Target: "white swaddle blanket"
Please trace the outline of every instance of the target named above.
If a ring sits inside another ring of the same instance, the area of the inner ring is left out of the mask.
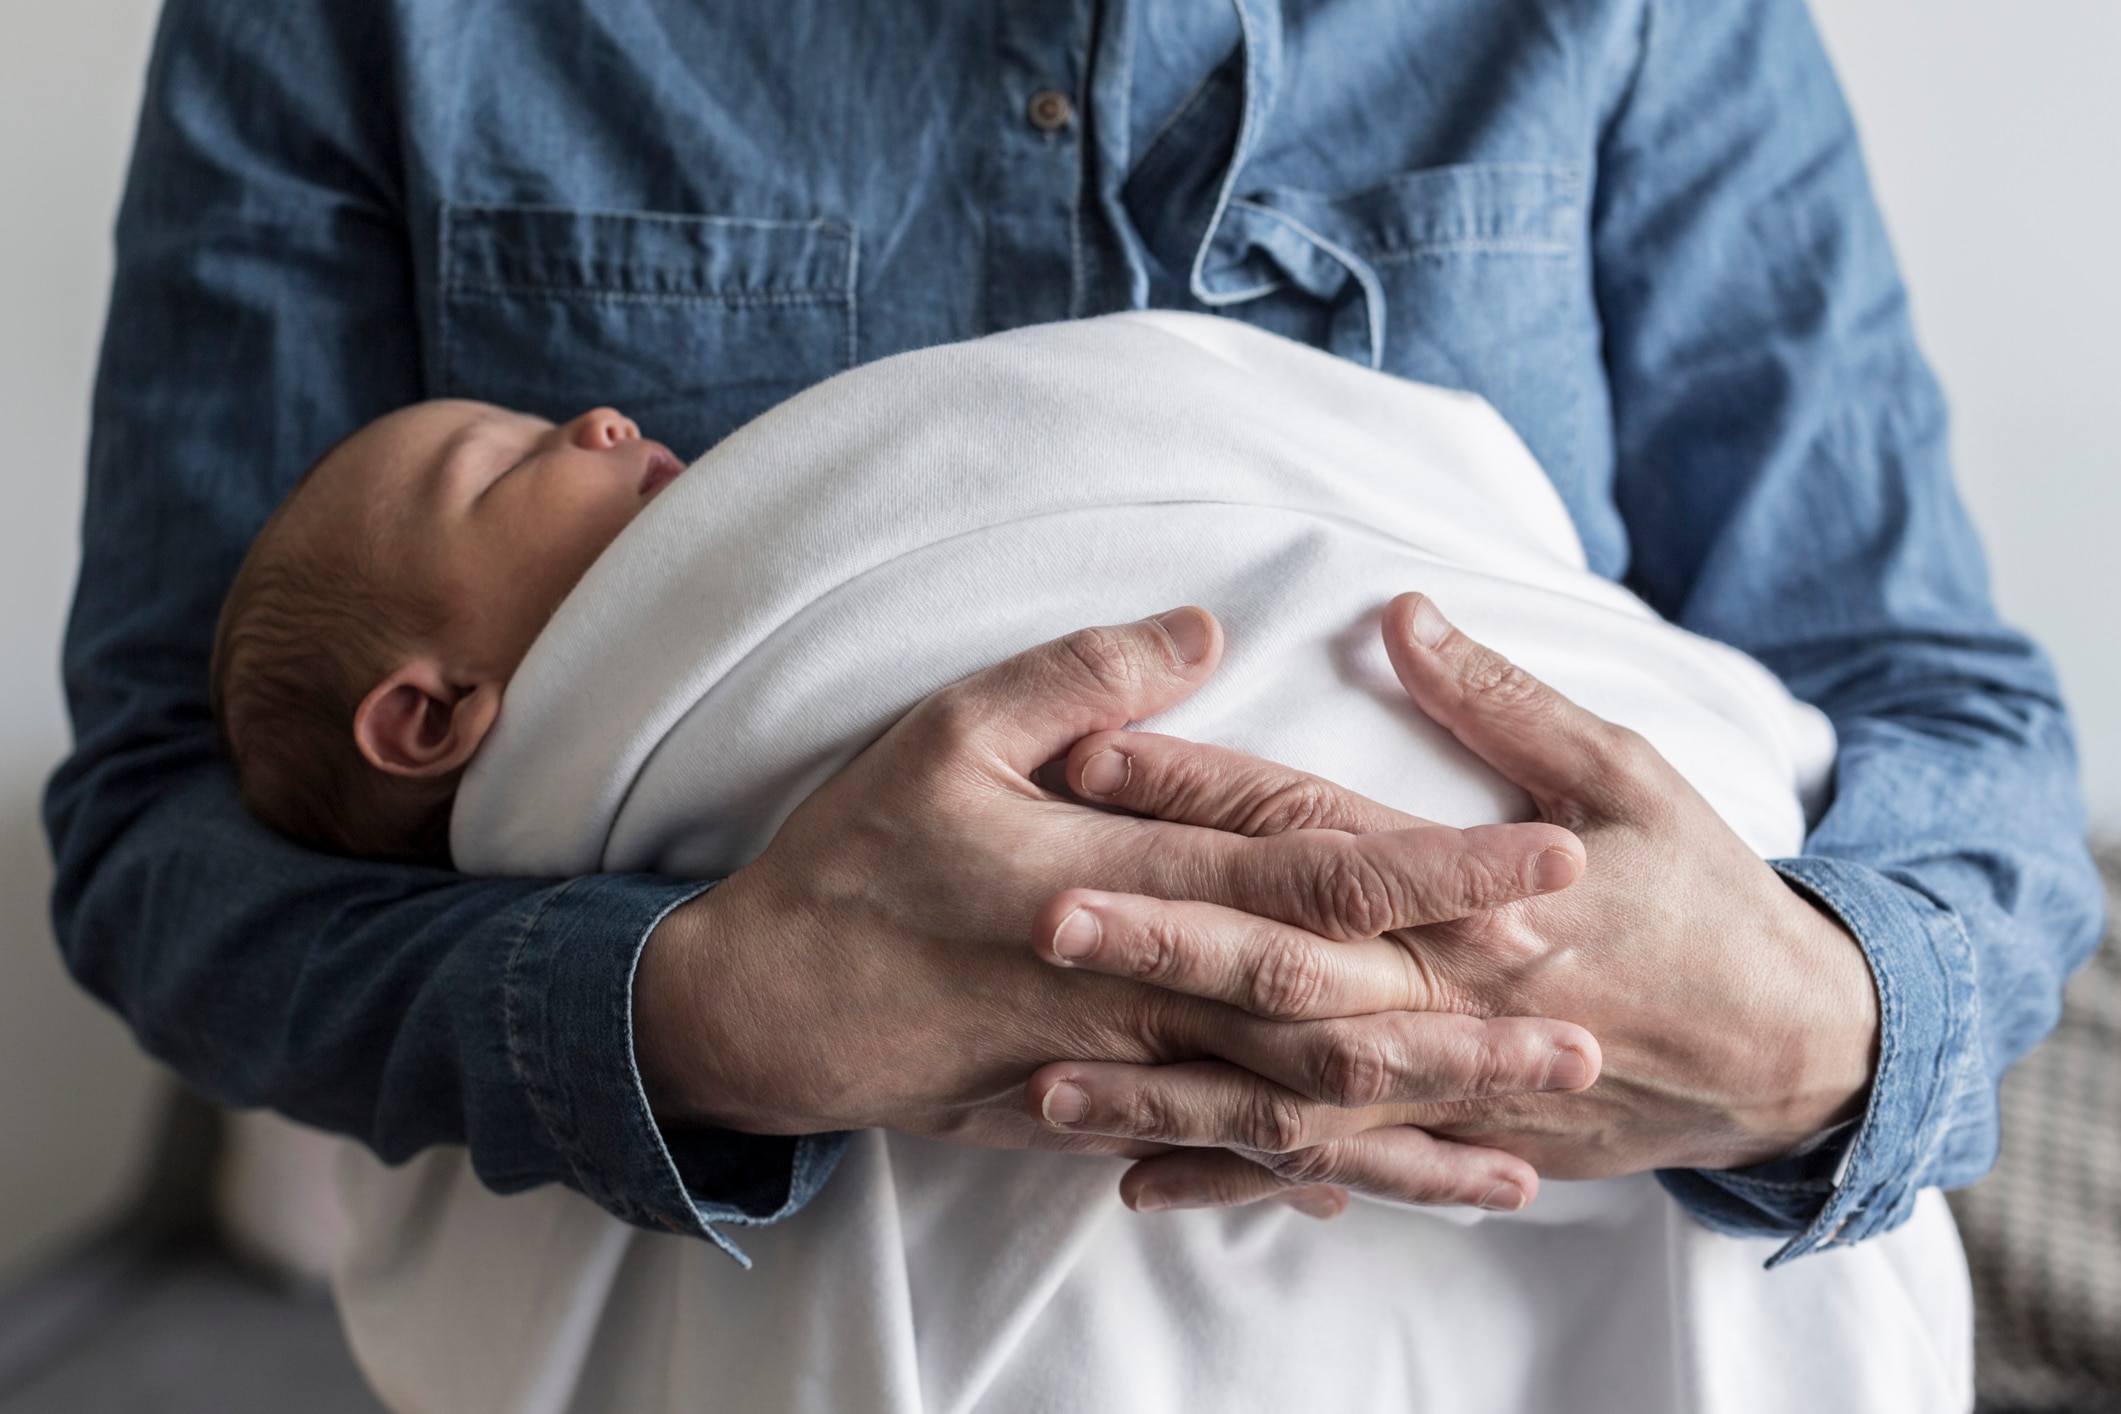
[[[1448,824],[1527,817],[1527,801],[1407,704],[1378,644],[1377,609],[1406,588],[1429,592],[1456,622],[1594,710],[1642,730],[1762,854],[1795,853],[1805,835],[1801,793],[1824,781],[1832,732],[1748,658],[1665,625],[1628,593],[1589,574],[1562,503],[1518,439],[1482,400],[1376,375],[1226,320],[1132,315],[1035,329],[884,360],[818,386],[740,430],[674,483],[595,565],[534,647],[457,799],[451,840],[472,871],[551,874],[643,869],[714,876],[753,858],[801,797],[933,689],[1070,629],[1199,602],[1222,617],[1230,646],[1217,677],[1154,727],[1259,753]],[[472,1414],[719,1409],[840,1414],[1038,1410],[1623,1411],[1941,1411],[1970,1404],[1966,1274],[1942,1199],[1927,1193],[1909,1225],[1880,1240],[1762,1271],[1777,1243],[1717,1238],[1687,1218],[1648,1176],[1548,1187],[1527,1212],[1503,1221],[1362,1202],[1323,1225],[1271,1204],[1229,1213],[1128,1214],[1115,1196],[1119,1161],[963,1149],[870,1130],[801,1214],[742,1236],[752,1272],[702,1242],[630,1229],[558,1186],[501,1198],[480,1187],[461,1150],[435,1150],[394,1171],[351,1149],[343,1170],[357,1237],[337,1276],[342,1309],[360,1361],[396,1410]]]

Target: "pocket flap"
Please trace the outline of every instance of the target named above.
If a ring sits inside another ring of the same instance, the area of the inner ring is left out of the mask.
[[[705,448],[771,405],[851,365],[857,356],[857,230],[850,223],[524,205],[448,205],[441,213],[435,392],[484,400],[561,420],[597,403],[622,407],[648,432],[688,455]]]
[[[442,283],[446,292],[573,294],[652,300],[707,300],[733,304],[759,300],[845,300],[853,287],[854,243],[852,226],[827,220],[784,221],[642,212],[602,212],[515,205],[451,205],[444,210]]]

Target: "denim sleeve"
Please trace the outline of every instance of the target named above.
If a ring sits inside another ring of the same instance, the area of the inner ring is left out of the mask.
[[[713,1133],[663,1137],[649,1112],[631,1055],[631,976],[645,937],[665,913],[706,886],[667,879],[487,880],[308,853],[256,825],[238,808],[207,710],[206,662],[219,601],[253,532],[302,468],[341,433],[422,393],[421,347],[388,103],[389,61],[366,6],[172,0],[161,22],[117,237],[117,270],[95,400],[81,574],[64,656],[77,748],[47,788],[46,819],[57,865],[55,929],[75,977],[124,1016],[143,1045],[208,1097],[236,1106],[268,1105],[401,1160],[434,1143],[467,1143],[480,1177],[502,1192],[559,1181],[632,1222],[712,1237],[711,1223],[763,1221],[800,1204],[823,1177],[832,1142]]]
[[[1845,921],[1868,955],[1881,1002],[1880,1053],[1866,1112],[1852,1130],[1806,1155],[1739,1171],[1663,1173],[1665,1186],[1703,1222],[1725,1231],[1790,1237],[1776,1260],[1874,1235],[1905,1220],[1921,1187],[1970,1184],[1994,1161],[2001,1074],[2055,1024],[2063,979],[2096,945],[2104,902],[2085,844],[2072,735],[2048,662],[1993,612],[1980,547],[1951,482],[1942,395],[1915,346],[1907,303],[1867,181],[1851,119],[1801,0],[1649,0],[1635,43],[1632,81],[1605,121],[1593,234],[1619,454],[1617,497],[1635,548],[1629,581],[1671,619],[1750,651],[1831,716],[1841,737],[1831,801],[1800,858],[1776,862],[1787,881]]]

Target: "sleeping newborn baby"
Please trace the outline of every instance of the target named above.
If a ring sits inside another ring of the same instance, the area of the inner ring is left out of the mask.
[[[504,688],[560,601],[631,520],[684,469],[679,459],[617,412],[600,407],[561,426],[485,404],[441,399],[389,414],[355,432],[322,456],[259,533],[224,603],[213,661],[211,698],[247,809],[280,832],[320,847],[357,855],[448,863],[448,817],[457,779],[497,718]]]
[[[473,403],[429,403],[388,416],[328,453],[264,530],[231,591],[215,652],[215,703],[247,804],[271,825],[330,848],[523,875],[642,870],[717,878],[753,859],[800,800],[932,690],[1071,629],[1197,602],[1226,626],[1224,665],[1194,697],[1148,725],[1278,760],[1454,826],[1530,817],[1530,801],[1411,707],[1383,655],[1377,612],[1404,589],[1430,593],[1457,624],[1600,714],[1641,730],[1762,855],[1796,853],[1833,756],[1832,731],[1747,657],[1668,626],[1626,591],[1591,574],[1561,500],[1510,428],[1478,398],[1387,378],[1224,319],[1141,313],[1021,331],[879,361],[824,383],[754,421],[688,468],[608,409],[557,426]],[[521,1411],[699,1407],[833,1412],[996,1409],[1919,1410],[1964,1404],[1968,1314],[1957,1242],[1936,1193],[1893,1235],[1763,1272],[1776,1243],[1708,1234],[1645,1176],[1546,1186],[1530,1210],[1504,1218],[1360,1202],[1322,1226],[1280,1208],[1132,1215],[1116,1197],[1120,1160],[976,1150],[865,1130],[801,1213],[743,1234],[750,1272],[704,1242],[630,1228],[565,1188],[494,1195],[454,1148],[390,1169],[349,1145],[343,1171],[356,1237],[337,1277],[342,1310],[364,1368],[396,1409]]]

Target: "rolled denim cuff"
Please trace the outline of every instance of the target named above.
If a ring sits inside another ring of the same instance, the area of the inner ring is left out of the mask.
[[[505,1032],[510,1070],[576,1189],[615,1216],[641,1227],[707,1239],[748,1267],[749,1259],[720,1229],[768,1224],[799,1210],[820,1189],[844,1149],[845,1135],[759,1136],[720,1130],[663,1131],[653,1118],[634,1055],[632,1004],[633,977],[648,936],[668,913],[713,885],[640,875],[596,875],[575,880],[553,891],[508,952],[504,982]]]
[[[1657,1174],[1665,1189],[1703,1225],[1733,1235],[1790,1237],[1768,1263],[1773,1267],[1817,1249],[1850,1245],[1905,1222],[1949,1137],[1958,1096],[1986,1082],[1977,1044],[1973,948],[1955,914],[1923,892],[1866,866],[1825,858],[1796,858],[1771,862],[1787,882],[1832,912],[1861,943],[1879,996],[1879,1057],[1864,1115],[1851,1130],[1801,1154],[1733,1171],[1667,1170]]]

